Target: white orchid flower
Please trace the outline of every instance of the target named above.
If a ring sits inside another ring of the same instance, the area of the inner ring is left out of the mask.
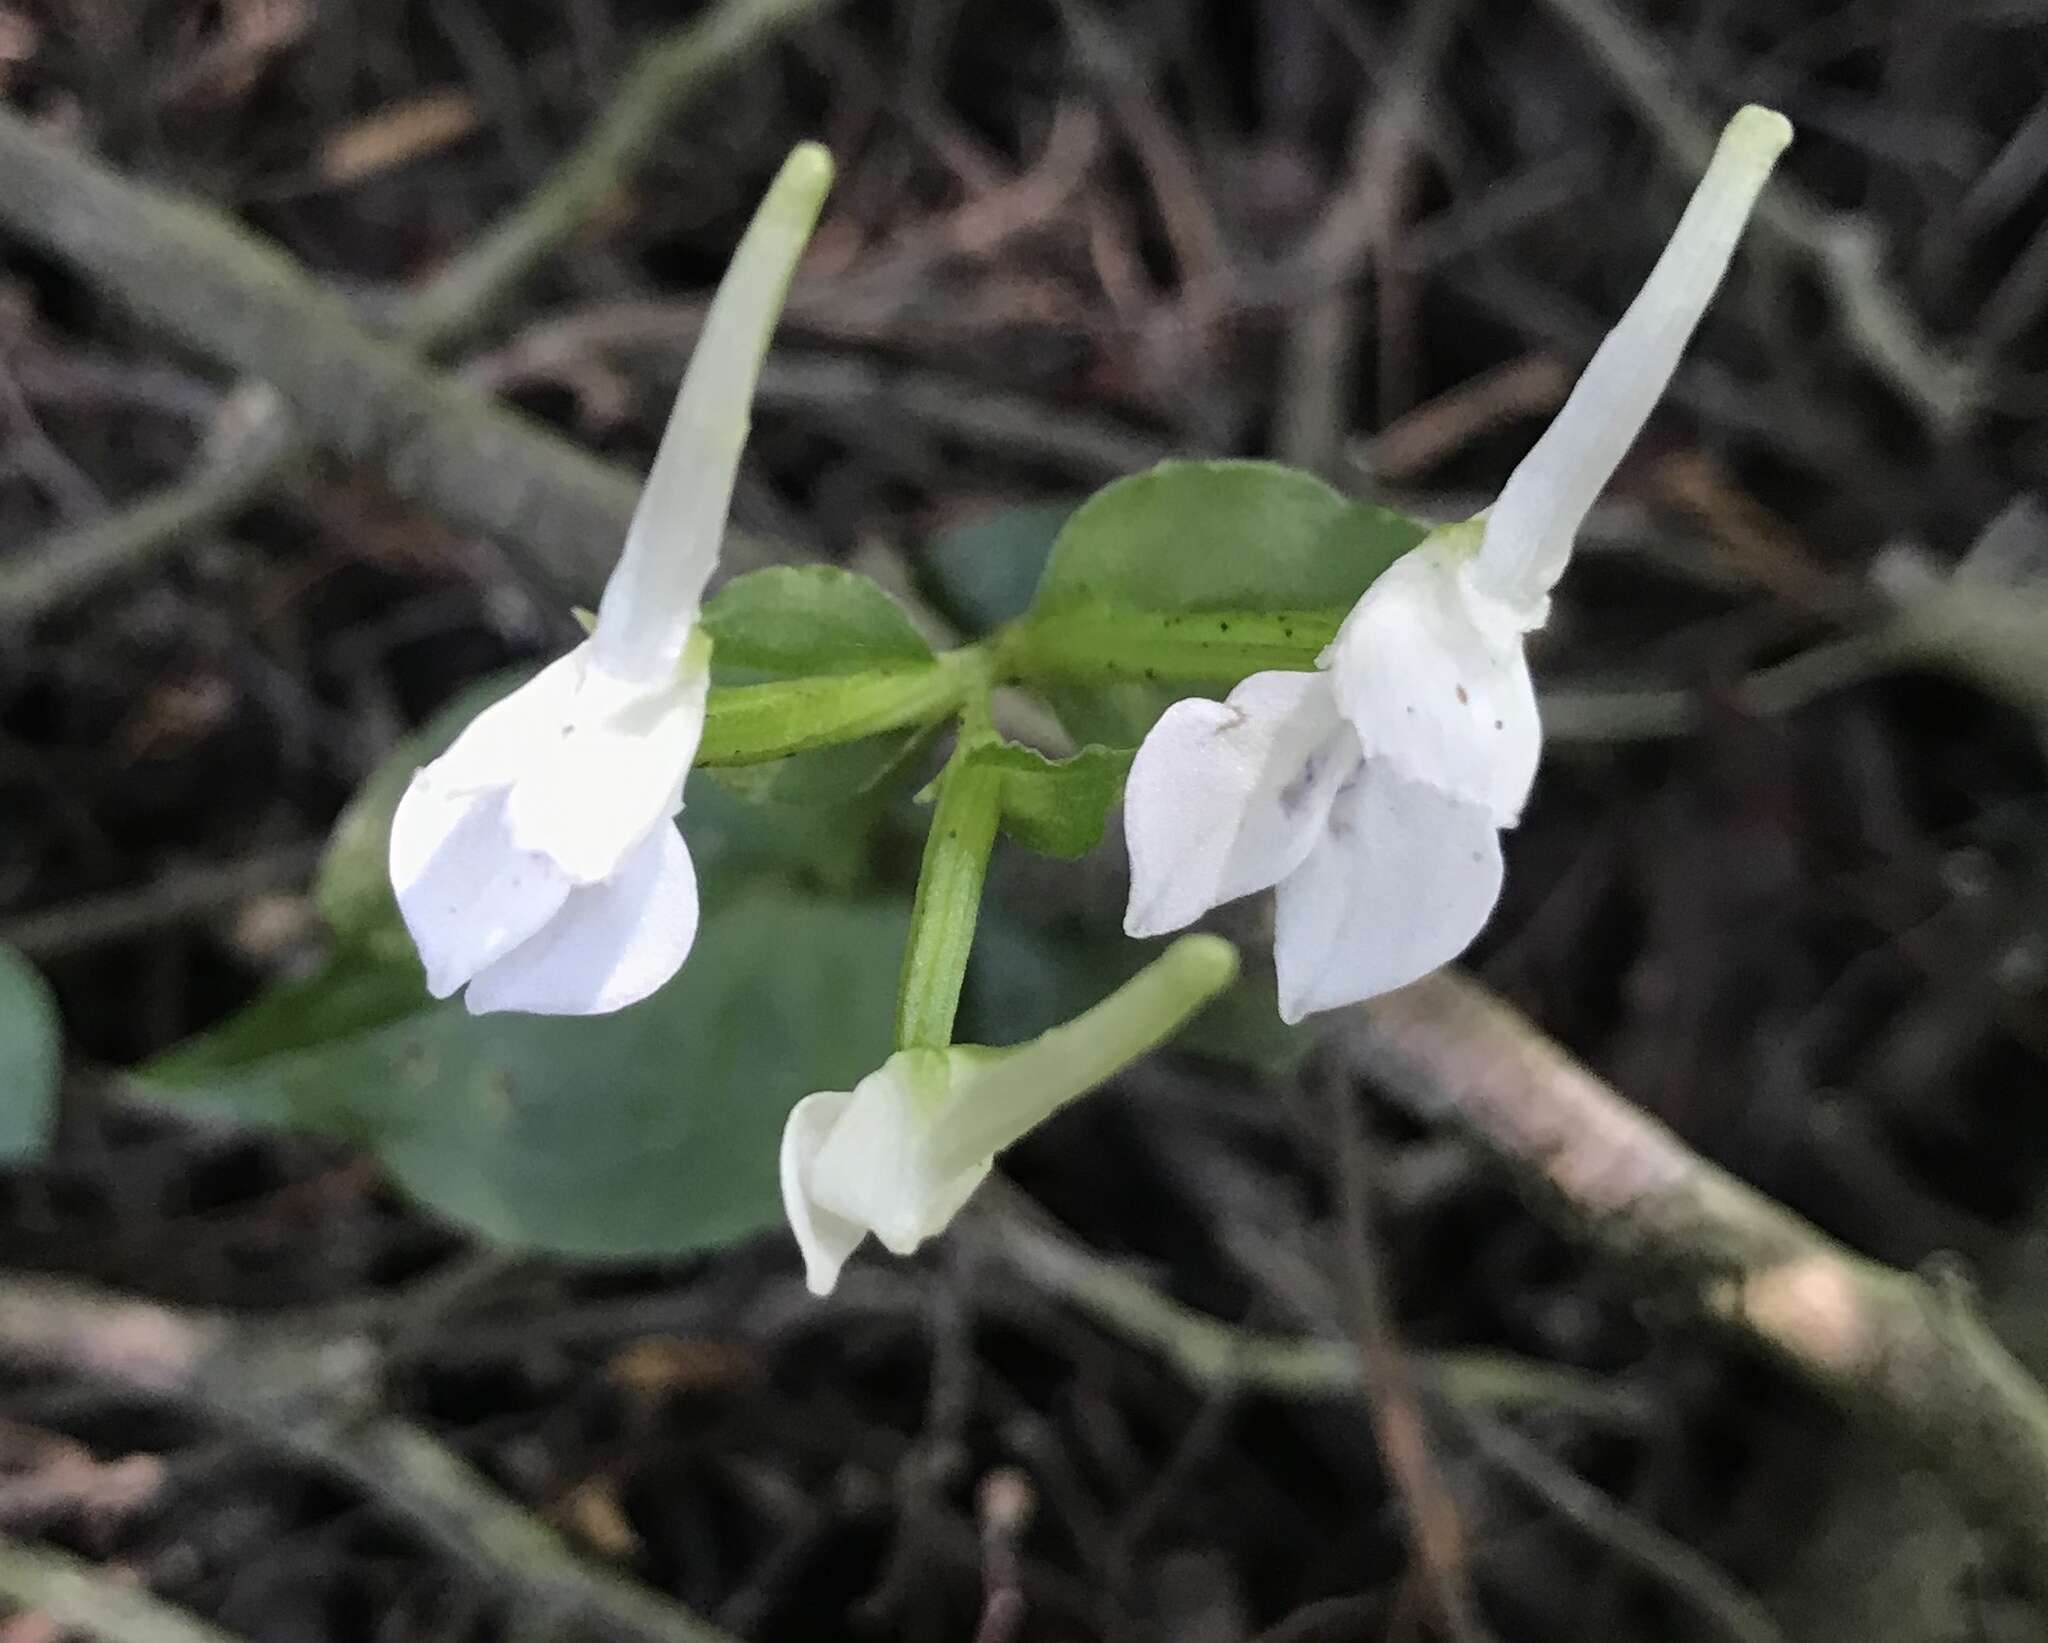
[[[415,774],[394,815],[388,862],[399,905],[437,998],[463,987],[472,1013],[596,1014],[618,1009],[645,997],[676,973],[693,943],[698,913],[695,871],[675,821],[705,721],[711,643],[697,626],[703,592],[716,563],[759,370],[791,277],[831,181],[831,157],[816,144],[793,151],[753,219],[715,296],[588,640],[477,717],[445,753]]]
[[[1288,1021],[1403,986],[1461,953],[1491,914],[1503,876],[1499,832],[1517,822],[1540,760],[1541,732],[1522,636],[1541,625],[1583,519],[1644,424],[1727,269],[1742,229],[1792,129],[1780,114],[1750,106],[1732,119],[1698,188],[1637,299],[1599,348],[1558,415],[1481,518],[1435,531],[1381,575],[1361,598],[1312,672],[1269,672],[1246,677],[1224,701],[1181,700],[1160,719],[1137,752],[1126,787],[1126,830],[1133,876],[1125,930],[1141,938],[1181,927],[1223,902],[1276,886],[1275,956],[1282,1016]]]
[[[996,1153],[1161,1042],[1238,974],[1236,950],[1217,936],[1189,936],[1177,942],[1137,976],[1088,1012],[1024,1045],[1006,1049],[960,1046],[902,1049],[849,1092],[821,1092],[802,1099],[789,1115],[781,1147],[780,1172],[785,1209],[804,1258],[808,1288],[818,1296],[832,1292],[844,1263],[870,1232],[894,1255],[908,1255],[945,1227],[989,1173]]]

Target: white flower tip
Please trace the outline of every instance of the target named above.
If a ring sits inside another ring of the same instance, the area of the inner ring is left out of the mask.
[[[674,662],[715,567],[758,379],[784,300],[834,177],[830,153],[817,143],[803,143],[788,156],[752,218],[713,297],[616,566],[600,601],[593,638],[608,666],[623,674],[649,677]]]
[[[780,169],[767,197],[767,208],[806,212],[813,219],[835,180],[835,164],[829,149],[816,141],[806,141],[793,148]]]
[[[1767,171],[1792,142],[1794,131],[1790,121],[1778,111],[1754,104],[1742,107],[1727,124],[1720,141],[1720,149],[1730,154],[1746,156]]]
[[[1180,938],[1155,962],[1174,989],[1193,999],[1205,1001],[1232,985],[1240,974],[1241,962],[1237,949],[1231,942],[1217,935],[1198,933]]]
[[[1473,583],[1510,607],[1540,617],[1542,599],[1563,574],[1579,525],[1639,434],[1728,268],[1738,241],[1775,162],[1791,141],[1792,128],[1780,113],[1751,105],[1738,112],[1725,129],[1708,168],[1641,292],[1600,346],[1559,413],[1510,478],[1487,516],[1482,549],[1472,568]]]

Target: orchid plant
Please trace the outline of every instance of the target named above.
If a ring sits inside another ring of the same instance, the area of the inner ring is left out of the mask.
[[[1462,953],[1490,916],[1503,881],[1502,832],[1516,825],[1536,775],[1543,734],[1524,643],[1543,624],[1581,523],[1648,418],[1715,291],[1790,129],[1779,115],[1751,107],[1736,115],[1648,280],[1490,509],[1433,529],[1270,463],[1173,462],[1098,492],[1060,530],[1029,608],[971,643],[937,654],[898,605],[863,577],[824,567],[761,570],[710,591],[757,378],[781,305],[830,183],[830,159],[814,145],[793,152],[770,188],[716,295],[588,639],[472,718],[441,752],[405,773],[382,844],[390,889],[431,993],[479,1013],[643,1019],[718,957],[689,961],[700,920],[684,788],[697,768],[746,795],[874,792],[918,770],[936,732],[953,737],[926,790],[930,816],[898,974],[890,1053],[773,1106],[781,1153],[768,1163],[813,1290],[826,1293],[866,1236],[903,1255],[945,1228],[1007,1146],[1171,1035],[1238,978],[1238,954],[1216,935],[1184,935],[1103,999],[1024,1044],[956,1043],[956,1025],[997,838],[1069,859],[1095,848],[1120,800],[1131,871],[1125,933],[1143,939],[1182,929],[1228,901],[1273,889],[1277,1010],[1288,1023],[1401,986]],[[508,1194],[461,1176],[445,1195],[474,1220],[502,1216]],[[509,1065],[490,1083],[492,1135],[518,1114],[523,1068]],[[603,1063],[589,1025],[568,1044],[580,1069]],[[388,1051],[394,1067],[418,1067],[423,1051],[411,1040]],[[600,1126],[607,1090],[600,1074],[582,1098]],[[1003,730],[1025,720],[1058,728],[1029,740]],[[1051,712],[999,712],[1006,691]],[[686,1060],[666,1101],[691,1103]]]

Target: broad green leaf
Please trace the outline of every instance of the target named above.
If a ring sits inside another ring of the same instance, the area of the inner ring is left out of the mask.
[[[1312,475],[1264,462],[1179,460],[1109,485],[1074,514],[1058,537],[1031,608],[1020,656],[1044,670],[1043,691],[1075,738],[1115,746],[1133,746],[1172,700],[1193,690],[1222,691],[1252,671],[1309,667],[1353,604],[1385,567],[1424,537],[1428,527],[1387,510],[1349,500]]]
[[[897,604],[872,580],[834,566],[771,567],[732,579],[706,604],[702,623],[713,638],[713,676],[720,684],[753,684],[774,680],[935,667],[934,653]],[[911,727],[759,765],[716,767],[713,778],[739,797],[757,803],[770,800],[799,805],[836,804],[874,792],[911,760],[925,732]]]
[[[775,1162],[783,1119],[796,1100],[816,1089],[847,1089],[884,1060],[906,913],[900,901],[818,902],[765,883],[727,897],[709,913],[681,976],[639,1006],[602,1018],[473,1017],[458,1003],[420,1005],[397,1019],[315,1043],[349,1014],[343,998],[385,996],[360,970],[273,996],[233,1023],[141,1070],[143,1093],[236,1120],[333,1133],[372,1148],[407,1190],[442,1214],[502,1244],[592,1258],[660,1257],[718,1245],[776,1223],[780,1214]]]
[[[0,945],[0,1163],[38,1154],[47,1143],[59,1084],[61,1031],[55,999],[40,972],[14,949]]]
[[[701,623],[714,640],[713,667],[722,681],[727,675],[785,678],[929,665],[934,653],[899,606],[870,579],[833,566],[772,566],[735,578],[705,605]]]
[[[1002,828],[1033,851],[1070,859],[1084,855],[1100,842],[1109,812],[1120,799],[1133,752],[1091,744],[1065,760],[1053,760],[1034,749],[1015,743],[991,743],[975,750],[974,759],[1001,772]]]
[[[1245,461],[1174,461],[1104,487],[1077,511],[1059,534],[1032,605],[1034,615],[1069,609],[1207,612],[1347,611],[1383,569],[1425,535],[1428,527],[1389,510],[1349,500],[1311,474],[1268,463]]]
[[[944,609],[970,631],[982,635],[1023,614],[1031,603],[1056,537],[1076,510],[1076,500],[1021,505],[938,533],[923,545],[920,561],[930,593]]]

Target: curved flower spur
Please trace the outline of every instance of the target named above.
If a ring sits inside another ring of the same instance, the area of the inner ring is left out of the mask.
[[[1361,598],[1313,672],[1267,672],[1246,677],[1224,701],[1184,699],[1160,718],[1137,753],[1126,788],[1126,829],[1133,877],[1125,930],[1141,938],[1182,927],[1224,901],[1277,886],[1275,953],[1281,1015],[1288,1021],[1397,988],[1457,956],[1485,924],[1503,876],[1499,831],[1516,824],[1539,762],[1542,735],[1522,638],[1542,625],[1580,524],[1645,422],[1728,267],[1741,232],[1792,129],[1778,113],[1748,106],[1732,119],[1697,190],[1637,299],[1599,348],[1564,406],[1482,517],[1434,531],[1381,575]]]
[[[471,1013],[604,1014],[641,1000],[674,975],[691,948],[699,918],[695,870],[675,821],[705,722],[711,642],[697,625],[704,589],[716,564],[759,369],[791,278],[831,182],[832,162],[824,148],[806,143],[790,154],[753,219],[716,293],[588,639],[473,720],[446,752],[415,774],[395,813],[388,862],[399,906],[437,998],[464,988]]]
[[[831,1294],[846,1261],[870,1233],[891,1253],[906,1256],[945,1228],[991,1171],[995,1156],[1064,1107],[1160,1044],[1235,979],[1239,969],[1236,950],[1218,936],[1183,936],[1129,982],[1083,1014],[1022,1045],[1001,1049],[967,1045],[902,1048],[850,1090],[808,1095],[789,1113],[779,1155],[784,1208],[804,1258],[807,1285],[815,1295]]]

